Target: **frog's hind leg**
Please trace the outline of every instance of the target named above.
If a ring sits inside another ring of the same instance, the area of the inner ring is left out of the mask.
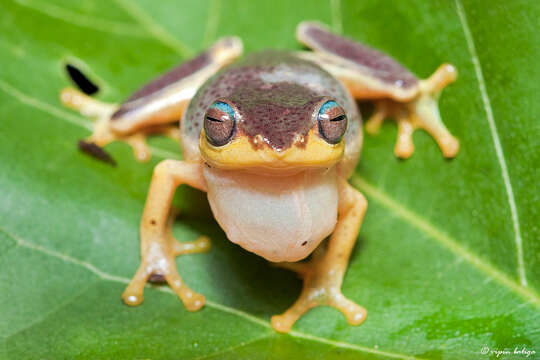
[[[367,202],[364,196],[343,180],[341,179],[339,193],[339,213],[337,225],[329,241],[327,249],[317,248],[309,262],[276,264],[279,266],[296,272],[303,278],[303,287],[300,295],[296,302],[286,311],[280,315],[273,316],[271,320],[273,328],[280,332],[288,332],[292,326],[305,312],[314,307],[324,305],[335,307],[344,314],[349,324],[354,325],[359,325],[366,319],[367,313],[365,309],[345,297],[341,291],[341,287],[343,279],[353,247],[367,207]]]
[[[63,104],[78,111],[84,115],[96,119],[92,133],[86,142],[79,143],[82,149],[98,157],[107,155],[101,148],[112,141],[123,141],[127,143],[133,148],[136,160],[145,161],[152,157],[146,142],[146,136],[150,133],[163,133],[171,135],[175,132],[174,138],[178,138],[178,125],[174,126],[175,130],[171,130],[171,123],[178,124],[189,102],[201,85],[224,66],[228,64],[241,55],[242,51],[242,42],[236,37],[227,37],[219,40],[210,48],[196,57],[172,69],[139,89],[120,105],[103,103],[73,89],[64,89],[61,93],[60,97]]]
[[[418,128],[426,130],[437,142],[444,156],[448,158],[454,157],[459,149],[458,140],[451,135],[441,120],[437,103],[440,91],[457,78],[457,71],[452,65],[444,64],[428,79],[420,80],[402,65],[391,57],[367,46],[347,38],[334,34],[324,25],[314,22],[302,22],[297,29],[297,39],[315,51],[299,53],[298,56],[317,63],[338,78],[355,98],[375,101],[375,112],[367,122],[366,129],[369,133],[376,133],[387,116],[394,117],[398,123],[398,139],[395,149],[396,157],[408,158],[414,150],[411,137],[413,131]]]

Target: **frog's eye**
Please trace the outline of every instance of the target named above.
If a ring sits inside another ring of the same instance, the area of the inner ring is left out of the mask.
[[[342,107],[338,105],[335,101],[331,100],[324,103],[319,110],[318,119],[318,130],[321,137],[331,144],[336,144],[340,142],[347,128],[347,117]]]
[[[236,127],[235,112],[231,105],[221,101],[215,101],[208,109],[205,115],[204,122],[204,128],[206,137],[209,143],[215,146],[222,146],[226,144],[230,141],[234,134]]]

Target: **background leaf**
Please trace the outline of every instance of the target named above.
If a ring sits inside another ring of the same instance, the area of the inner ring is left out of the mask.
[[[538,113],[540,42],[538,36],[539,5],[531,1],[323,1],[181,1],[117,0],[113,1],[7,0],[0,3],[0,307],[0,334],[3,338],[0,357],[8,359],[117,358],[187,359],[192,358],[246,359],[407,358],[452,359],[496,358],[480,350],[525,349],[540,353],[540,244],[538,183],[540,163]],[[350,327],[335,309],[315,308],[300,320],[289,335],[278,335],[269,327],[269,317],[286,309],[300,292],[300,281],[291,273],[267,266],[266,262],[230,243],[216,224],[201,193],[181,188],[177,201],[184,211],[174,226],[177,237],[189,241],[204,233],[214,239],[211,253],[178,258],[179,271],[190,286],[208,296],[204,310],[190,314],[166,286],[146,290],[144,305],[132,309],[121,304],[120,295],[139,263],[138,225],[153,167],[162,157],[180,157],[175,145],[161,138],[151,141],[156,155],[149,164],[136,164],[127,145],[113,143],[108,148],[120,165],[115,169],[85,156],[76,150],[75,141],[89,135],[89,121],[59,105],[58,92],[71,84],[63,66],[68,62],[76,65],[100,87],[98,98],[115,103],[159,73],[204,49],[221,35],[241,35],[248,52],[269,47],[299,49],[293,37],[296,24],[303,19],[319,19],[341,32],[392,54],[419,76],[426,77],[442,62],[453,62],[461,72],[457,83],[445,90],[440,102],[441,112],[451,131],[461,140],[461,152],[455,160],[444,161],[434,141],[424,133],[414,134],[416,153],[409,161],[399,161],[392,155],[396,126],[388,121],[379,137],[366,136],[363,157],[351,182],[368,196],[369,208],[343,286],[344,293],[370,310],[367,322],[359,327]]]

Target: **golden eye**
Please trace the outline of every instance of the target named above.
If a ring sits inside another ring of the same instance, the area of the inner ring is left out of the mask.
[[[335,101],[331,100],[324,103],[319,110],[318,119],[318,130],[321,137],[330,144],[336,144],[340,142],[347,128],[347,117],[342,107],[338,105]]]
[[[204,122],[204,128],[206,137],[209,143],[215,146],[222,146],[228,143],[232,138],[236,129],[236,125],[235,112],[231,105],[221,101],[215,101],[208,109],[205,115]]]

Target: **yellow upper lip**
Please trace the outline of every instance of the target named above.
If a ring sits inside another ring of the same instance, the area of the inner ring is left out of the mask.
[[[203,129],[200,137],[199,146],[202,156],[206,162],[215,167],[223,169],[243,169],[257,167],[275,169],[308,168],[327,167],[336,163],[342,158],[345,146],[344,140],[337,144],[333,145],[328,143],[314,133],[312,129],[306,137],[308,142],[303,146],[298,146],[294,145],[281,151],[275,150],[266,145],[256,148],[254,146],[246,136],[239,136],[228,144],[220,147],[215,147],[208,143]]]

